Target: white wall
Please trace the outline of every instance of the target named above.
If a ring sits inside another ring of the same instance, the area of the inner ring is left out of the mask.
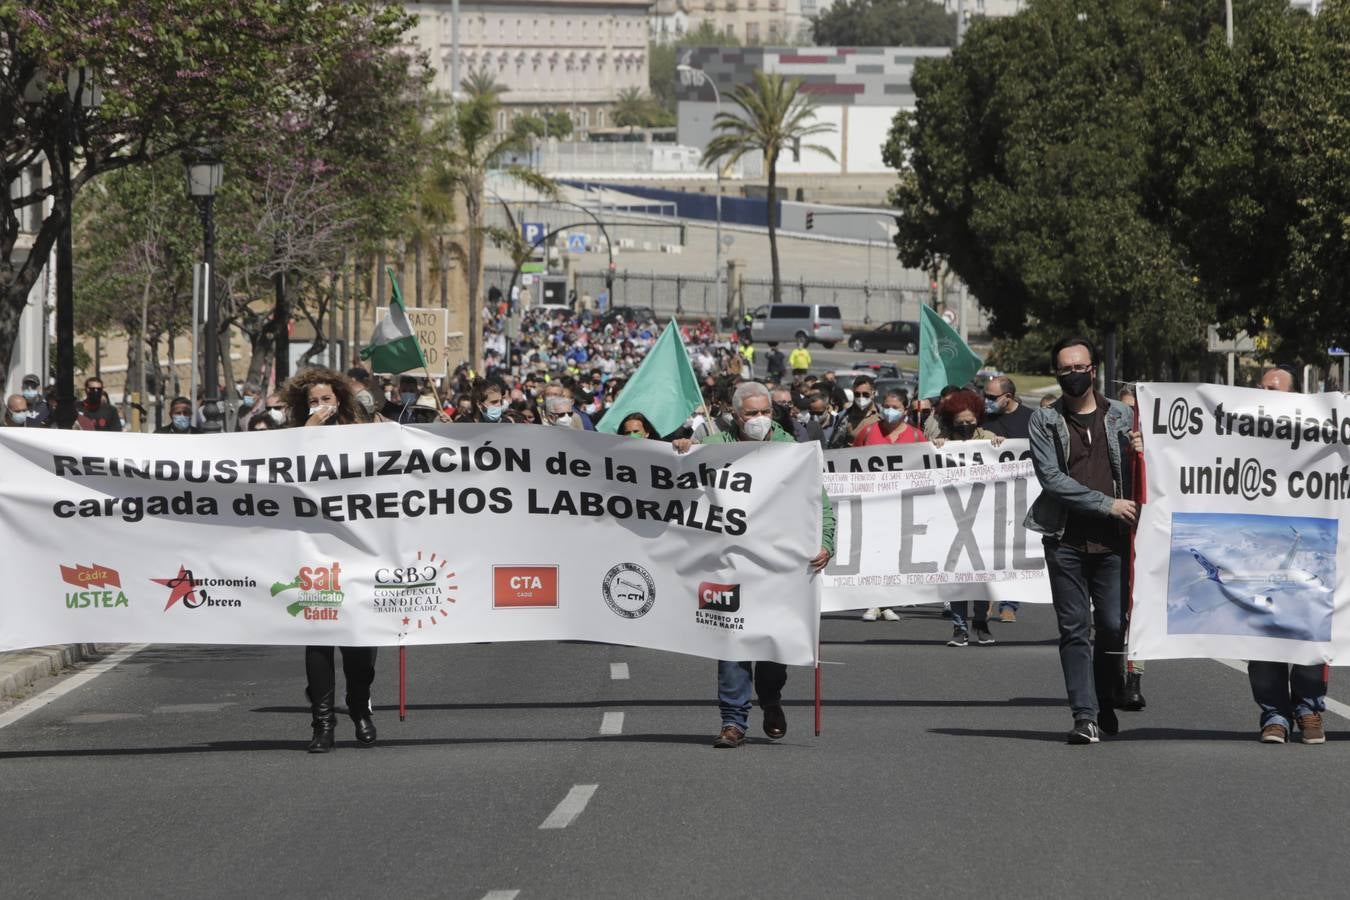
[[[891,125],[898,108],[886,107],[865,107],[856,106],[848,108],[848,155],[847,164],[849,173],[866,173],[885,172],[889,170],[882,158],[882,151],[887,140]]]

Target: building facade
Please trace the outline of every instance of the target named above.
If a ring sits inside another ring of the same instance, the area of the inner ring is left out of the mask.
[[[748,46],[792,44],[810,40],[810,19],[827,9],[832,0],[656,0],[652,8],[650,29],[651,39],[658,43],[670,43],[699,28],[706,22],[718,33],[731,37]]]
[[[713,80],[723,98],[738,85],[752,82],[756,70],[802,79],[803,90],[817,98],[816,121],[834,125],[833,131],[811,138],[811,143],[829,148],[835,159],[805,148],[781,157],[777,170],[782,174],[864,174],[890,171],[880,157],[895,115],[899,110],[913,108],[915,100],[910,81],[917,60],[948,55],[948,48],[695,48],[688,51],[687,63]],[[686,146],[705,148],[712,135],[712,119],[718,109],[711,85],[681,82],[677,90],[677,142]],[[753,177],[756,161],[747,159],[747,175]]]
[[[497,128],[506,130],[514,118],[538,112],[568,112],[578,133],[612,125],[612,107],[622,90],[634,87],[646,93],[649,81],[648,46],[650,0],[463,0],[459,16],[459,69],[461,81],[473,72],[485,72],[505,87]],[[428,53],[435,74],[433,87],[448,96],[459,88],[454,82],[454,24],[450,0],[405,3],[405,9],[420,16],[414,34],[418,47]]]

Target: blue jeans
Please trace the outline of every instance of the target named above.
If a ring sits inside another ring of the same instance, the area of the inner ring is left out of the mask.
[[[951,617],[954,627],[969,632],[969,625],[965,616],[971,612],[972,603],[974,607],[973,619],[977,629],[988,629],[988,601],[967,601],[963,603],[959,602],[951,604]]]
[[[1120,553],[1089,554],[1047,538],[1044,546],[1054,609],[1060,634],[1059,651],[1070,706],[1075,719],[1096,719],[1100,709],[1113,707],[1121,681],[1124,620],[1123,596],[1125,592],[1126,568]]]
[[[1006,610],[1011,610],[1015,612],[1020,609],[1020,602],[1014,601],[1000,601],[998,608],[999,612]]]
[[[1313,713],[1322,713],[1325,707],[1324,665],[1297,665],[1265,661],[1249,661],[1248,672],[1253,697],[1261,709],[1260,725],[1278,724],[1290,730],[1294,718]]]
[[[757,662],[718,661],[718,696],[722,725],[735,725],[743,731],[747,731],[752,689],[759,697],[761,705],[779,703],[787,675],[786,666],[780,663],[763,661]]]

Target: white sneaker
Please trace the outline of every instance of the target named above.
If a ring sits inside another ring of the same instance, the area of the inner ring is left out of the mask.
[[[881,610],[881,617],[887,621],[900,621],[901,617],[891,608],[886,608]]]
[[[880,608],[870,608],[863,613],[862,617],[862,621],[873,622],[877,621],[881,613]]]

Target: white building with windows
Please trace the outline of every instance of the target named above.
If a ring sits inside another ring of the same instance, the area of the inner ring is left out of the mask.
[[[501,98],[498,127],[504,131],[514,118],[537,112],[567,112],[581,136],[589,129],[611,126],[611,109],[620,92],[628,87],[648,91],[649,0],[462,0],[459,17],[459,67],[461,80],[473,72],[487,72],[508,89]],[[414,33],[417,45],[428,53],[435,73],[434,88],[448,95],[459,87],[453,83],[454,24],[450,0],[404,3],[406,9],[420,17]]]

